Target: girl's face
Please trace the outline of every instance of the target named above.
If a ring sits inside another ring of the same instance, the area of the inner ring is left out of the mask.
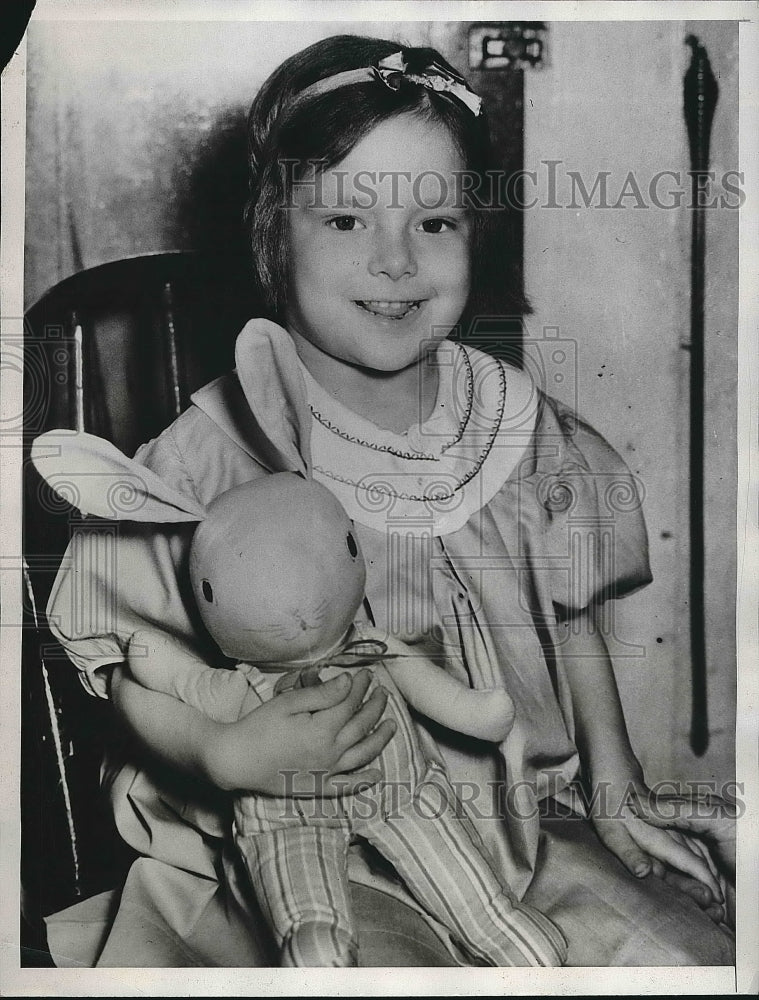
[[[385,372],[397,372],[417,362],[427,344],[446,337],[463,312],[469,289],[470,220],[461,206],[456,175],[465,165],[444,126],[405,114],[383,122],[358,143],[340,164],[295,186],[289,212],[290,262],[291,274],[285,322],[296,343],[305,341],[326,355],[354,365]]]

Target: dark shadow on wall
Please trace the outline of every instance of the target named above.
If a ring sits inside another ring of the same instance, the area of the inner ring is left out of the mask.
[[[175,244],[203,251],[217,252],[242,259],[249,258],[249,247],[242,216],[248,195],[246,113],[242,108],[225,109],[207,130],[191,137],[196,141],[193,150],[181,148],[190,144],[179,135],[173,150],[175,157],[172,180],[177,193],[176,212],[173,221]]]

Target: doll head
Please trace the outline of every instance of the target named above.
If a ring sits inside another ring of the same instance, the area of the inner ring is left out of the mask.
[[[365,568],[351,522],[340,503],[324,486],[293,473],[279,473],[230,489],[210,503],[206,516],[194,534],[190,552],[190,572],[193,592],[206,628],[224,653],[234,659],[271,664],[316,660],[333,651],[344,637],[364,596]]]
[[[204,624],[224,654],[234,659],[266,664],[295,664],[319,659],[333,652],[345,637],[364,595],[365,566],[350,519],[331,492],[302,473],[276,472],[221,493],[206,507],[164,483],[156,473],[123,455],[112,443],[89,434],[57,430],[39,436],[32,445],[33,464],[51,487],[84,513],[110,519],[159,524],[199,523],[191,542],[189,562],[192,588]]]
[[[400,47],[395,41],[346,35],[323,39],[284,61],[263,85],[251,107],[248,122],[248,137],[251,196],[245,214],[252,246],[254,266],[259,290],[272,318],[283,323],[292,278],[287,206],[292,205],[292,189],[315,169],[323,171],[339,166],[359,142],[384,123],[399,116],[413,116],[426,125],[444,128],[470,177],[472,202],[487,200],[488,172],[495,167],[485,115],[472,112],[473,105],[456,97],[456,91],[420,86],[411,80],[433,64],[460,82],[458,92],[478,101],[450,64],[433,48]],[[511,282],[508,262],[519,250],[510,251],[504,238],[504,211],[472,211],[469,257],[474,264],[465,316],[483,313],[514,316],[526,310],[518,274]],[[371,77],[329,90],[329,82],[346,72],[370,68],[399,56],[407,67],[393,88]],[[437,165],[431,161],[426,167],[433,172]]]

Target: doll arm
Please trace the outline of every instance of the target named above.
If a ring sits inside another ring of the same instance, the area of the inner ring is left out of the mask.
[[[130,638],[128,657],[131,676],[144,688],[171,696],[196,709],[215,721],[226,723],[238,721],[245,707],[251,710],[261,704],[239,671],[211,667],[191,654],[185,645],[166,633],[150,629],[139,629]]]
[[[409,704],[426,716],[457,732],[483,740],[499,742],[506,738],[513,726],[515,711],[513,701],[504,688],[473,689],[452,677],[426,657],[413,654],[404,643],[391,638],[386,640],[389,656],[381,662]]]

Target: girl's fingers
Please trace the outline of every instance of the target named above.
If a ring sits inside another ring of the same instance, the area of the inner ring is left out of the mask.
[[[308,665],[300,671],[299,687],[312,687],[322,684],[320,677],[321,664],[315,663]]]
[[[724,899],[728,888],[728,882],[724,875],[720,870],[707,844],[701,839],[691,835],[677,834],[673,831],[670,831],[670,836],[675,835],[683,841],[684,845],[688,847],[696,856],[703,859],[709,868],[720,889],[721,894],[720,898]]]
[[[637,816],[654,826],[665,828],[676,828],[685,832],[710,834],[716,825],[727,825],[738,816],[735,805],[714,794],[700,798],[696,797],[657,795],[651,794],[647,796],[639,795],[630,806]]]
[[[705,911],[721,909],[720,903],[716,903],[710,889],[701,882],[674,870],[665,868],[662,878],[667,884],[676,888],[691,898]]]
[[[737,806],[714,795],[700,799],[677,796],[652,795],[647,797],[641,796],[630,805],[636,816],[645,821],[648,825],[669,830],[676,828],[688,835],[695,835],[697,844],[702,836],[708,843],[710,863],[715,862],[717,869],[723,871],[731,881],[735,878],[736,827]]]
[[[672,840],[691,851],[696,857],[703,858],[712,870],[716,878],[716,872],[710,861],[709,852],[698,838],[670,828],[668,835]]]
[[[351,689],[346,698],[327,710],[319,720],[322,725],[330,726],[334,738],[345,725],[359,710],[370,686],[372,677],[370,671],[362,669],[352,675],[341,674],[336,680],[346,677]]]
[[[372,731],[379,721],[385,709],[387,702],[387,693],[382,687],[376,687],[372,694],[364,703],[356,714],[348,720],[336,737],[335,744],[339,751],[343,752],[362,740]]]
[[[290,714],[324,711],[334,708],[346,700],[351,691],[350,677],[344,674],[319,685],[293,689],[276,696],[280,706]]]
[[[689,835],[680,834],[686,846],[697,856],[703,858],[717,880],[720,881],[720,873],[708,847],[702,839]]]
[[[336,734],[358,710],[365,696],[371,681],[371,674],[366,670],[361,670],[353,675],[343,673],[321,684],[294,689],[277,696],[281,705],[290,714],[323,712],[326,714],[318,721],[332,726]]]
[[[719,904],[723,902],[721,889],[709,866],[700,854],[696,854],[688,848],[679,843],[666,832],[650,826],[641,820],[631,818],[626,821],[632,835],[641,848],[670,867],[701,882],[711,890],[715,902]]]
[[[651,871],[651,860],[636,842],[628,832],[624,823],[617,820],[604,820],[594,824],[597,834],[606,847],[613,853],[632,874],[639,878],[647,876]]]
[[[715,903],[711,890],[701,882],[679,872],[669,868],[656,858],[652,858],[652,873],[694,900],[701,909],[716,923],[726,922],[729,918],[728,907]],[[723,886],[723,891],[729,894],[729,886]],[[693,843],[692,839],[686,838],[690,847]]]
[[[666,868],[657,858],[651,858],[651,874],[659,878],[664,879],[667,872]]]
[[[386,718],[379,726],[358,742],[344,751],[330,771],[330,777],[346,772],[355,773],[357,769],[363,768],[375,760],[395,733],[397,727],[395,721]]]
[[[705,909],[705,912],[715,924],[727,923],[727,910],[725,905],[719,904],[713,904]]]
[[[656,858],[652,858],[652,874],[691,897],[703,910],[714,903],[710,889],[701,882],[668,867]]]

